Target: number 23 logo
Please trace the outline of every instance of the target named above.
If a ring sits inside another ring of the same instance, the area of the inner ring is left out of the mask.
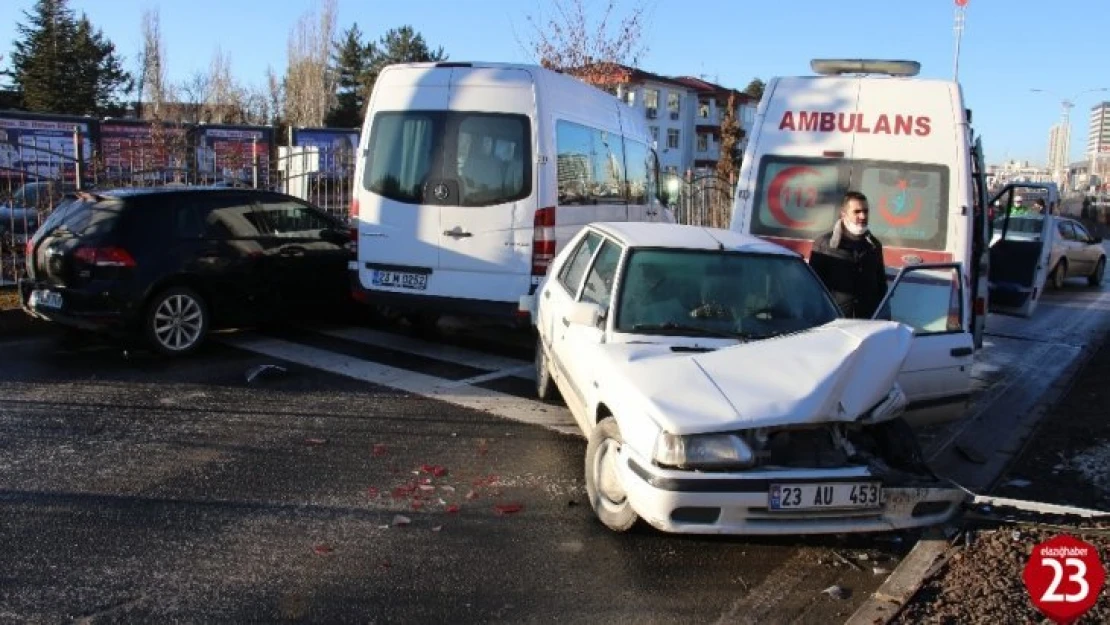
[[[1077,558],[1067,558],[1062,566],[1058,558],[1043,558],[1042,565],[1053,569],[1053,577],[1052,581],[1042,596],[1040,601],[1049,602],[1060,602],[1073,603],[1083,601],[1089,596],[1090,588],[1087,579],[1087,568],[1085,563]],[[1067,579],[1080,587],[1079,592],[1072,594],[1060,594],[1058,590],[1065,574],[1065,567],[1076,570]]]

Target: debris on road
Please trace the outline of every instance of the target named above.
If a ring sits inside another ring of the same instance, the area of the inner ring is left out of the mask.
[[[391,523],[391,527],[402,527],[407,526],[411,524],[411,519],[403,515],[395,515]]]
[[[823,590],[822,593],[839,600],[844,600],[850,597],[850,592],[844,588],[838,585],[833,585]]]
[[[287,373],[287,368],[278,365],[268,364],[263,364],[255,367],[247,371],[246,376],[246,380],[248,384],[253,384],[256,379],[266,379],[276,377],[280,374]]]

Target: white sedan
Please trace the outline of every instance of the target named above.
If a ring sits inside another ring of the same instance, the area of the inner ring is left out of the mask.
[[[843,319],[820,281],[801,256],[773,244],[729,231],[685,225],[632,223],[595,223],[583,229],[557,256],[531,302],[537,330],[536,373],[538,396],[547,400],[557,388],[587,439],[585,475],[589,500],[599,519],[612,530],[626,531],[640,519],[663,531],[696,533],[791,534],[894,530],[935,524],[949,519],[963,500],[963,493],[939,481],[925,466],[913,432],[902,417],[908,402],[902,387],[931,388],[936,403],[938,378],[922,381],[907,369],[919,335],[960,333],[961,315],[950,308],[959,287],[959,265],[924,267],[904,301],[898,299],[900,275],[881,311],[889,319],[892,309],[905,308],[918,317],[917,328],[893,321]],[[948,271],[954,282],[935,282]],[[917,367],[940,370],[917,359]]]

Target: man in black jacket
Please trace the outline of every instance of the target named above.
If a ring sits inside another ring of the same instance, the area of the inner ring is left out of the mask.
[[[845,316],[851,318],[871,318],[888,290],[881,243],[868,229],[869,211],[867,198],[861,193],[850,190],[842,199],[839,218],[831,231],[816,238],[813,242],[809,263],[830,291]]]

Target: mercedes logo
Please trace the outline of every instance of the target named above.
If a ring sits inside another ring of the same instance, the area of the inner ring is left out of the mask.
[[[441,201],[446,200],[449,196],[449,189],[446,184],[440,183],[435,186],[433,190],[433,194],[436,199]]]

